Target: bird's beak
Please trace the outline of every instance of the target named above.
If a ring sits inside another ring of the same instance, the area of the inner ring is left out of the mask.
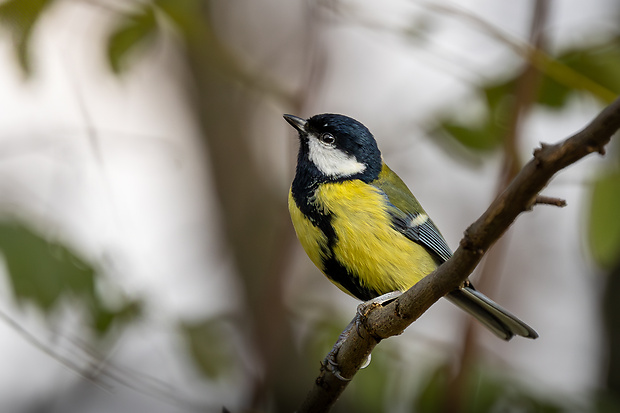
[[[306,133],[305,129],[307,122],[306,120],[299,117],[287,114],[283,115],[283,116],[286,121],[298,131],[301,133]]]

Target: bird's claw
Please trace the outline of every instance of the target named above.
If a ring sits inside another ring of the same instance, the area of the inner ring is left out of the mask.
[[[327,355],[321,364],[322,364],[322,367],[330,372],[337,378],[342,381],[349,381],[352,379],[342,376],[336,358],[339,350],[343,342],[339,339],[334,346]]]

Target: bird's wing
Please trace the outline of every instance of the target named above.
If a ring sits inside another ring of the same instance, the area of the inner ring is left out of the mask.
[[[389,211],[392,218],[392,224],[395,229],[403,234],[409,239],[425,247],[434,254],[442,261],[448,260],[452,255],[451,251],[443,237],[435,225],[425,212],[419,203],[401,179],[386,165],[384,165],[380,175],[376,180],[371,183],[385,194],[389,204]]]

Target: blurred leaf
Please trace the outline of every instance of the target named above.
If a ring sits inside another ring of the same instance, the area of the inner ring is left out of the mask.
[[[563,65],[588,78],[595,80],[598,85],[616,94],[620,94],[620,40],[614,40],[601,45],[571,50],[558,56],[557,61]],[[564,106],[573,92],[589,89],[576,78],[571,83],[560,83],[549,76],[544,76],[539,93],[538,102],[550,108],[558,109]]]
[[[226,332],[222,320],[206,320],[201,322],[192,324],[186,323],[181,326],[183,335],[189,345],[190,353],[197,365],[208,378],[213,379],[220,377],[232,367],[233,361],[233,353],[230,348],[230,344],[227,339],[225,334]]]
[[[119,309],[111,310],[104,305],[96,291],[96,273],[92,265],[65,245],[47,240],[18,222],[0,222],[0,248],[6,264],[10,282],[15,298],[20,302],[31,302],[47,314],[50,314],[63,298],[76,299],[83,304],[89,313],[93,328],[100,334],[106,333],[114,322],[121,320],[126,321],[136,314],[139,307],[137,302],[122,301]]]
[[[537,96],[537,103],[552,109],[561,109],[575,92],[587,91],[600,99],[611,94],[620,94],[620,39],[614,39],[601,45],[571,50],[562,54],[542,68],[549,70],[543,76]],[[512,99],[520,73],[516,72],[515,76],[503,81],[480,86],[479,92],[483,95],[487,116],[477,122],[460,122],[451,117],[440,120],[439,126],[435,133],[440,131],[469,150],[482,152],[492,150],[501,145],[506,134],[506,129],[513,110]]]
[[[175,29],[181,35],[183,42],[195,44],[208,56],[209,67],[217,67],[220,71],[228,76],[232,74],[243,77],[243,73],[235,59],[227,48],[223,46],[210,25],[209,8],[204,0],[156,0],[151,3],[146,4],[135,12],[123,16],[117,26],[108,39],[108,58],[114,73],[120,73],[127,67],[128,59],[135,51],[145,47],[153,40],[162,27],[158,18],[163,16],[168,19],[169,26]]]
[[[576,50],[563,54],[559,59],[560,61],[578,72],[592,79],[594,79],[602,86],[620,95],[620,49],[620,42],[616,40],[612,43],[599,46]],[[579,89],[579,84],[574,86]]]
[[[56,0],[9,0],[0,4],[0,26],[10,32],[13,42],[19,65],[26,75],[31,74],[30,47],[30,40],[35,25],[38,21],[43,11],[52,4]]]
[[[495,370],[485,368],[480,364],[470,372],[467,384],[465,411],[473,413],[484,412],[517,411],[536,413],[554,413],[569,410],[567,406],[563,405],[567,400],[552,401],[528,392],[516,382],[509,377]],[[570,411],[573,411],[574,406],[570,406]]]
[[[594,183],[590,203],[589,226],[588,228],[589,232],[588,236],[590,249],[595,260],[602,266],[606,268],[610,268],[618,263],[620,259],[620,219],[618,219],[618,212],[620,209],[620,170],[616,169],[598,177]]]
[[[140,301],[130,300],[124,300],[120,308],[111,310],[106,307],[98,307],[94,313],[93,326],[96,332],[102,335],[109,331],[113,326],[130,322],[140,315],[142,310],[142,304]]]
[[[310,327],[310,331],[308,334],[308,340],[310,347],[309,357],[315,360],[322,360],[332,348],[341,333],[347,325],[347,320],[343,318],[336,316],[338,314],[337,309],[327,306]]]
[[[567,86],[558,82],[547,76],[543,76],[542,79],[537,99],[540,104],[549,108],[558,110],[563,108],[574,90]]]
[[[497,135],[497,130],[494,130],[490,122],[477,128],[463,126],[450,122],[446,122],[441,125],[443,130],[450,136],[462,145],[472,150],[483,151],[491,150],[497,147],[497,143],[496,139]]]
[[[450,365],[442,364],[435,369],[428,372],[428,376],[427,380],[423,385],[416,402],[416,411],[431,413],[432,412],[440,412],[444,410],[449,379]]]
[[[468,149],[476,151],[489,151],[495,149],[502,144],[506,131],[506,126],[512,111],[512,106],[514,86],[514,80],[510,79],[501,83],[492,84],[480,89],[484,97],[484,101],[487,114],[481,121],[473,124],[464,124],[448,119],[442,121],[439,127],[442,131]]]
[[[170,19],[178,30],[182,32],[187,39],[191,38],[202,37],[203,30],[206,23],[209,19],[207,14],[209,10],[205,5],[205,0],[155,0],[155,6]]]
[[[151,5],[146,5],[134,13],[128,14],[122,17],[114,30],[108,39],[107,49],[109,62],[114,72],[118,74],[127,68],[127,60],[133,53],[141,47],[145,47],[156,35],[158,28],[154,9]]]
[[[565,398],[561,400],[553,401],[528,392],[517,382],[497,370],[485,368],[481,365],[477,365],[468,371],[462,396],[463,400],[462,411],[469,413],[503,412],[508,411],[539,413],[555,413],[565,411],[579,411],[573,403]],[[455,394],[453,386],[455,385],[450,376],[451,366],[447,364],[442,364],[429,372],[427,381],[423,384],[416,403],[416,411],[428,413],[446,411],[447,397],[451,397]]]
[[[48,313],[64,293],[73,293],[80,295],[94,296],[94,268],[63,245],[46,240],[25,227],[15,222],[2,222],[0,226],[0,246],[8,268],[11,282],[15,296],[18,300],[31,301],[44,311]]]
[[[348,391],[344,393],[342,399],[349,404],[348,411],[353,411],[361,413],[369,412],[370,413],[384,411],[388,379],[393,373],[389,368],[389,363],[386,363],[386,354],[382,351],[375,351],[372,356],[370,364],[365,368],[359,371],[352,382]]]

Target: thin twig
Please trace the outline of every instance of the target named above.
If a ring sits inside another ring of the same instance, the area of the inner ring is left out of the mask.
[[[0,310],[0,319],[5,323],[24,339],[24,340],[43,353],[54,359],[67,368],[86,380],[107,391],[111,390],[99,382],[92,380],[88,373],[88,370],[78,363],[75,362],[74,359],[66,357],[54,350],[33,334],[31,333],[4,311]]]
[[[566,200],[560,198],[544,196],[540,195],[536,197],[534,204],[539,204],[550,205],[560,207],[565,207],[567,204]]]

